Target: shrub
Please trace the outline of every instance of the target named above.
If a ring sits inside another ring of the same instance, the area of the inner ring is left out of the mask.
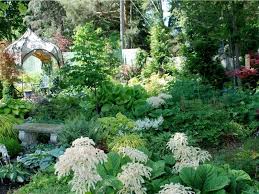
[[[165,155],[169,153],[170,152],[166,147],[166,145],[169,140],[171,136],[171,133],[169,132],[164,132],[164,131],[157,134],[151,133],[144,133],[143,135],[146,140],[147,144],[146,148],[147,147],[151,149],[149,150],[152,151],[153,157],[156,158],[160,158]]]
[[[62,130],[59,135],[60,144],[61,143],[67,145],[67,144],[70,145],[72,141],[82,136],[87,136],[92,138],[95,142],[100,143],[102,140],[104,135],[102,134],[103,132],[98,126],[95,122],[87,120],[83,115],[80,115],[73,118],[71,118],[65,121],[65,124]]]
[[[0,101],[0,114],[10,114],[18,118],[22,118],[23,119],[26,114],[31,110],[32,106],[31,104],[25,101],[20,100],[16,99],[8,99]]]
[[[258,138],[251,138],[247,140],[246,140],[242,146],[235,148],[231,148],[229,149],[225,148],[219,151],[214,154],[214,163],[219,164],[229,164],[231,168],[244,170],[246,172],[252,177],[256,178],[256,166],[258,165],[259,159],[258,154],[259,156],[259,143]]]
[[[18,123],[20,122],[12,116],[10,115],[1,115],[0,113],[0,138],[11,137],[11,138],[13,137],[17,137],[17,131],[13,128],[13,124],[14,125]]]
[[[124,115],[120,113],[119,113],[114,117],[106,117],[98,118],[97,120],[100,124],[100,125],[104,130],[104,131],[106,138],[110,139],[114,137],[112,136],[119,134],[117,133],[122,133],[127,131],[131,131],[135,126],[135,122]]]
[[[213,86],[203,84],[198,78],[193,78],[181,77],[181,78],[174,80],[168,84],[167,92],[172,95],[172,101],[177,102],[178,102],[184,99],[186,100],[190,100],[199,99],[205,102],[209,102],[214,98],[212,97],[217,97],[219,96],[219,92],[212,87]]]
[[[172,73],[173,71],[173,65],[171,59],[171,54],[170,49],[172,45],[170,43],[170,39],[172,38],[168,29],[163,26],[159,24],[155,25],[151,28],[150,46],[151,48],[150,52],[152,59],[151,63],[146,66],[143,73],[147,77],[151,75],[153,73]]]
[[[144,79],[143,82],[144,87],[150,96],[151,95],[157,95],[162,92],[166,89],[168,82],[169,84],[171,80],[172,82],[173,77],[167,74],[161,75],[157,74],[153,74],[148,78]]]
[[[116,136],[113,140],[108,146],[110,150],[117,151],[122,147],[127,147],[136,148],[145,147],[146,143],[146,141],[138,135],[136,134],[124,134],[126,135]]]
[[[108,116],[112,115],[113,116],[119,112],[126,115],[126,116],[130,116],[128,114],[133,110],[136,103],[142,100],[147,98],[147,94],[145,90],[140,85],[131,87],[129,86],[125,86],[121,84],[119,84],[109,83],[111,82],[103,84],[97,92],[97,97],[95,98],[91,96],[86,100],[88,101],[84,104],[84,108],[89,111],[91,111],[95,110],[97,104],[97,109],[99,113],[103,116]]]
[[[172,130],[178,130],[182,132],[186,133],[196,140],[197,142],[208,146],[217,145],[223,142],[221,138],[225,131],[226,125],[229,121],[229,117],[227,112],[223,110],[212,105],[203,104],[201,101],[186,101],[179,104],[177,108],[173,110],[174,112],[174,116],[172,120]]]
[[[62,122],[72,115],[76,115],[82,112],[82,110],[79,105],[80,101],[80,99],[76,97],[66,96],[58,96],[50,99],[46,99],[36,105],[33,109],[30,114],[36,122],[45,122],[47,121],[50,122]]]
[[[30,193],[39,194],[48,194],[52,193],[59,194],[72,194],[74,193],[70,192],[70,188],[68,184],[69,178],[65,178],[58,180],[56,175],[54,175],[54,171],[53,166],[52,168],[48,168],[48,170],[43,172],[39,172],[35,175],[32,177],[32,181],[19,189],[13,193],[17,194],[26,194]]]
[[[21,145],[17,139],[13,138],[3,137],[5,138],[0,138],[0,144],[4,144],[6,147],[8,151],[8,154],[11,156],[9,157],[14,157],[18,155],[21,151],[22,148]]]

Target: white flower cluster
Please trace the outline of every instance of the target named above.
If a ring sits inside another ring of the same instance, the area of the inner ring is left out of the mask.
[[[144,178],[148,178],[149,179],[151,175],[151,171],[152,169],[140,163],[127,163],[126,165],[122,166],[122,172],[117,175],[118,179],[123,183],[124,187],[117,193],[124,194],[133,194],[131,193],[140,194],[145,194],[146,192],[146,188],[141,185],[145,182],[144,179]]]
[[[167,184],[161,187],[163,188],[160,192],[159,190],[159,194],[195,194],[195,192],[191,191],[193,189],[189,187],[184,187],[184,186],[178,183],[174,184],[175,183],[169,183],[171,184]]]
[[[165,93],[161,93],[157,96],[160,98],[164,99],[165,100],[170,99],[173,97],[170,95]]]
[[[160,116],[160,117],[156,119],[151,119],[147,118],[140,120],[142,119],[137,120],[135,123],[136,125],[133,130],[137,131],[139,130],[143,130],[152,129],[150,128],[154,129],[158,129],[159,126],[163,124],[164,120],[162,116]]]
[[[154,108],[159,108],[160,106],[165,104],[166,102],[165,100],[172,98],[172,96],[168,94],[162,93],[157,96],[153,96],[147,99],[147,103]]]
[[[123,155],[123,156],[127,156],[134,162],[139,162],[146,163],[148,159],[148,156],[142,152],[136,149],[129,147],[122,147],[119,149],[119,153]]]
[[[97,182],[103,179],[101,177],[98,173],[96,168],[98,164],[107,161],[107,156],[103,151],[98,149],[94,147],[95,143],[87,137],[82,137],[77,139],[72,143],[72,147],[68,148],[63,155],[59,157],[59,161],[55,165],[56,172],[59,178],[68,175],[72,170],[74,173],[73,179],[69,182],[72,186],[72,191],[82,194],[86,192],[90,191],[90,189],[94,189]]]
[[[168,143],[167,142],[167,146],[172,152],[177,162],[176,163],[173,170],[178,173],[182,168],[187,167],[194,167],[194,168],[198,167],[200,163],[202,163],[211,158],[211,155],[206,151],[204,151],[197,147],[189,146],[188,145],[188,141],[187,136],[183,133],[175,133],[170,139]]]
[[[2,156],[4,162],[7,163],[9,162],[10,158],[10,157],[7,150],[5,145],[1,144],[0,145],[0,152]]]

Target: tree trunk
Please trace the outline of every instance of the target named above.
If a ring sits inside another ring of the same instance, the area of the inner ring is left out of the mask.
[[[120,37],[121,49],[124,49],[124,21],[125,23],[124,16],[124,7],[125,9],[124,4],[125,4],[124,0],[120,0]]]

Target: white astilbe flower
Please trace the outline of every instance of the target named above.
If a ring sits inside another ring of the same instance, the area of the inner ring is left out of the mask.
[[[123,156],[127,156],[134,162],[139,162],[146,163],[148,159],[148,156],[142,152],[136,149],[129,147],[122,147],[119,149],[119,153],[123,155]]]
[[[199,166],[200,163],[203,163],[211,158],[211,155],[206,151],[204,151],[197,147],[189,146],[188,147],[188,143],[187,136],[183,133],[175,133],[170,139],[168,143],[167,142],[167,147],[171,150],[174,155],[175,160],[176,158],[176,163],[173,169],[176,173],[177,172],[181,171],[182,168],[187,167],[191,167],[195,168]]]
[[[188,144],[188,140],[187,136],[183,133],[176,133],[173,135],[172,136],[167,144],[167,147],[173,152],[180,146],[187,146]]]
[[[160,117],[156,119],[152,119],[146,118],[142,119],[142,120],[140,119],[135,122],[135,126],[136,125],[133,130],[137,131],[140,130],[145,130],[153,128],[153,129],[157,129],[162,125],[164,120],[162,116],[160,116]]]
[[[167,185],[162,186],[163,189],[159,191],[159,194],[195,194],[195,192],[191,191],[193,189],[189,187],[184,187],[184,186],[178,183],[174,184],[175,183],[171,183],[169,184],[165,184]]]
[[[166,102],[165,100],[172,98],[172,96],[168,94],[162,93],[161,92],[158,96],[154,96],[150,97],[147,99],[147,103],[154,108],[159,108],[160,106],[165,104]]]
[[[87,137],[82,137],[80,138],[79,138],[75,140],[72,142],[72,146],[88,146],[93,145],[94,147],[95,144],[93,140]]]
[[[173,98],[172,97],[172,96],[168,94],[164,93],[161,93],[157,96],[165,100]]]
[[[98,173],[96,168],[98,164],[102,163],[107,161],[107,157],[105,153],[101,150],[94,147],[94,141],[86,137],[77,139],[72,143],[72,147],[67,148],[63,155],[59,157],[59,161],[55,165],[55,173],[57,173],[59,178],[63,176],[69,175],[72,170],[74,173],[73,179],[69,182],[72,186],[72,191],[76,191],[74,192],[82,194],[91,190],[89,189],[94,189],[97,182],[103,179],[101,177]]]
[[[158,108],[162,105],[166,103],[165,100],[157,96],[151,96],[153,97],[149,97],[147,100],[147,103],[154,108]]]
[[[122,172],[117,175],[118,179],[123,183],[123,188],[117,193],[124,194],[133,194],[131,193],[140,194],[145,194],[146,192],[146,188],[142,185],[145,181],[144,182],[144,178],[146,178],[150,179],[152,169],[140,163],[127,163],[126,165],[122,166]]]
[[[5,145],[1,144],[0,145],[0,152],[2,156],[4,162],[7,163],[9,162],[10,158],[10,157],[7,150]]]

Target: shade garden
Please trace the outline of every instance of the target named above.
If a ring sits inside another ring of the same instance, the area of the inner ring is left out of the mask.
[[[0,193],[7,194],[73,194],[211,194],[259,194],[259,81],[258,2],[240,1],[137,1],[103,1],[92,3],[86,0],[72,3],[65,0],[46,1],[40,0],[0,2],[0,30]],[[37,141],[25,145],[17,126],[25,123],[43,125],[63,126],[57,133],[57,143],[50,143],[50,134],[37,132]],[[23,39],[28,42],[19,47],[13,46]],[[128,60],[130,53],[127,49],[135,52],[133,61]],[[42,45],[54,45],[52,50]],[[120,14],[122,4],[124,8],[124,14]],[[123,19],[124,29],[119,29]]]

